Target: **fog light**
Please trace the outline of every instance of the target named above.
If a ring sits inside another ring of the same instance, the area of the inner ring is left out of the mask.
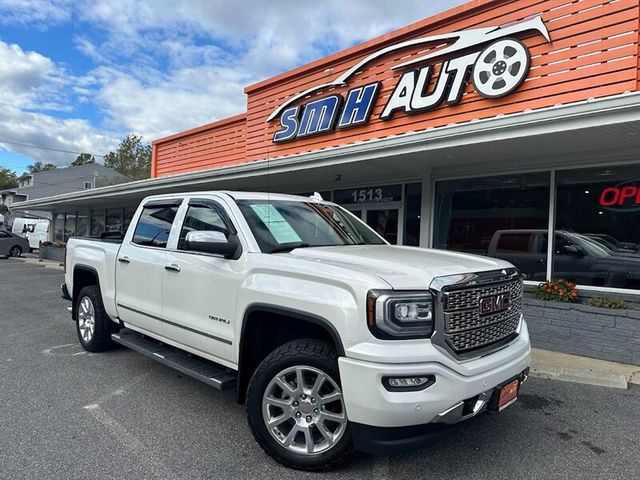
[[[425,389],[435,383],[435,376],[431,375],[427,375],[423,376],[414,376],[392,377],[383,377],[382,382],[385,388],[390,391],[416,391]]]

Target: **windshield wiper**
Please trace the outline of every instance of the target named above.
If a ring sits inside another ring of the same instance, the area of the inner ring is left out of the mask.
[[[288,244],[284,244],[272,247],[269,252],[270,254],[274,253],[289,252],[295,249],[299,248],[303,248],[310,247],[311,245],[307,243],[302,242],[300,243]]]

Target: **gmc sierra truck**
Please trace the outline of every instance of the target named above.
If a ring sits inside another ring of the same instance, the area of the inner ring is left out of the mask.
[[[67,245],[64,297],[72,302],[71,311],[81,346],[93,352],[106,350],[117,342],[220,389],[236,389],[239,403],[245,403],[250,429],[266,453],[289,467],[308,470],[329,469],[345,459],[354,449],[387,454],[424,444],[450,427],[486,411],[499,411],[516,401],[521,383],[527,379],[530,357],[529,333],[521,312],[522,280],[517,270],[505,261],[459,253],[391,245],[346,209],[320,198],[245,192],[197,192],[148,197],[142,202],[122,239],[71,238]]]

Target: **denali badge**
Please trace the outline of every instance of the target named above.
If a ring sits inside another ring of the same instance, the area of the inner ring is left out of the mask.
[[[508,309],[509,297],[509,293],[502,293],[495,295],[481,298],[479,306],[480,310],[480,315],[485,315],[497,313],[504,310]]]

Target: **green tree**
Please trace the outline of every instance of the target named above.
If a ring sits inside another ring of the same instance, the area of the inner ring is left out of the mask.
[[[31,174],[48,171],[54,170],[58,167],[57,166],[51,163],[46,163],[45,165],[42,161],[38,161],[33,164],[28,165],[27,167],[27,171]]]
[[[150,174],[151,160],[151,146],[147,143],[142,143],[142,137],[131,134],[122,141],[115,152],[109,152],[104,158],[104,165],[113,169],[119,173],[128,177],[134,180],[139,180],[149,178]]]
[[[0,167],[0,190],[18,187],[17,177],[16,173],[8,168]]]
[[[80,153],[76,158],[71,164],[71,166],[79,166],[89,164],[94,164],[96,161],[94,157],[91,154],[87,153]]]

